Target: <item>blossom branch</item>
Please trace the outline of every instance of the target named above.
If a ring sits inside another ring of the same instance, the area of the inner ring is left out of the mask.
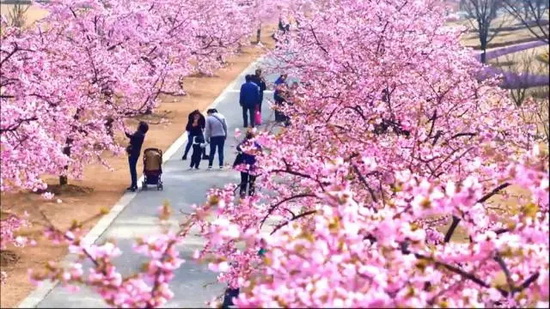
[[[504,183],[495,188],[490,192],[485,195],[480,199],[475,203],[483,203],[493,196],[497,194],[502,190],[510,186],[510,183]],[[446,233],[444,238],[444,242],[447,243],[449,242],[461,219],[453,215],[451,225]]]
[[[272,235],[281,228],[289,224],[290,222],[298,219],[309,215],[314,214],[318,211],[314,210],[310,210],[312,211],[307,211],[298,215],[294,216],[290,219],[285,222],[278,225],[275,228],[270,234],[271,235]]]

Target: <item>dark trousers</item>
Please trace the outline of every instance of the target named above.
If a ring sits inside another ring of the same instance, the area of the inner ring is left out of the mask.
[[[209,166],[210,168],[213,164],[214,156],[217,148],[218,149],[219,167],[223,166],[224,152],[224,150],[225,136],[216,136],[210,138],[210,149],[209,162]]]
[[[223,305],[222,303],[222,308],[229,308],[229,306],[233,306],[233,298],[234,298],[238,297],[239,293],[239,289],[237,288],[238,289],[227,288],[224,294]]]
[[[199,168],[200,162],[201,162],[201,158],[204,148],[196,147],[195,148],[194,146],[193,151],[191,158],[191,163],[190,167],[193,168]]]
[[[250,119],[250,123],[251,127],[254,127],[255,125],[254,119],[255,105],[254,107],[250,107],[242,106],[243,120],[243,125],[244,127],[248,127],[248,115]]]
[[[186,145],[183,157],[187,157],[188,154],[191,148],[195,137],[199,135],[188,133],[188,141]],[[203,156],[206,156],[206,151],[204,147],[203,152]]]
[[[242,196],[246,195],[247,188],[248,186],[248,194],[249,196],[253,196],[255,192],[255,184],[256,176],[250,174],[246,172],[241,172],[240,194]]]
[[[284,122],[288,119],[287,118],[283,112],[278,110],[275,110],[275,121],[278,122]],[[283,101],[279,99],[275,99],[275,106],[278,108],[282,107],[284,102],[285,101]]]
[[[132,155],[128,157],[129,166],[131,178],[131,187],[137,188],[137,163],[139,156]]]

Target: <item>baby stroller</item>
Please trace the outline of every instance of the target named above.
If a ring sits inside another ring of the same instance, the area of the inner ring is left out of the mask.
[[[148,185],[156,185],[158,190],[163,190],[163,185],[161,180],[162,170],[162,150],[155,148],[148,148],[144,150],[143,159],[144,171],[143,169],[144,179],[142,185],[142,190],[146,190]]]

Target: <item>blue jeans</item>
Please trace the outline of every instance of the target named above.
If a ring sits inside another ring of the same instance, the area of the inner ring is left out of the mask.
[[[219,165],[221,168],[223,166],[224,152],[224,145],[226,137],[224,136],[215,136],[210,138],[210,150],[209,163],[209,167],[212,167],[215,153],[216,152],[216,148],[218,149],[218,153]]]

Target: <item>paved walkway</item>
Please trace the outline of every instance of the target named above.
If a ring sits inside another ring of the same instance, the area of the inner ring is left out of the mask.
[[[200,171],[188,170],[190,161],[181,161],[185,143],[164,163],[162,179],[164,183],[164,191],[158,191],[151,185],[149,190],[136,193],[138,194],[126,193],[123,199],[132,199],[99,238],[99,242],[105,239],[115,239],[124,253],[114,262],[123,275],[139,268],[145,260],[141,255],[134,253],[131,247],[136,237],[153,234],[158,231],[156,212],[159,206],[167,199],[175,211],[174,219],[181,219],[182,215],[177,211],[192,212],[190,205],[204,203],[207,189],[215,186],[220,187],[230,182],[236,183],[240,181],[238,173],[228,168],[221,170],[217,168],[217,156],[212,170],[207,170],[207,161],[201,161]],[[189,235],[181,248],[180,254],[186,261],[177,272],[171,286],[175,296],[165,307],[206,307],[205,302],[223,293],[224,286],[216,283],[216,274],[209,271],[206,265],[199,265],[190,258],[195,250],[201,248],[203,240],[194,234]],[[78,293],[70,293],[59,285],[44,296],[36,292],[23,302],[19,306],[35,306],[41,308],[76,308],[107,307],[102,299],[90,290],[82,288]],[[226,164],[231,165],[234,160],[237,141],[233,136],[234,129],[242,127],[242,113],[238,101],[240,85],[244,80],[244,73],[252,74],[256,67],[252,65],[237,78],[237,82],[221,94],[216,107],[227,118],[229,134],[225,149]],[[264,99],[263,110],[264,122],[273,115]],[[267,82],[273,82],[277,76],[267,76]],[[264,98],[272,98],[271,92],[266,92]]]

